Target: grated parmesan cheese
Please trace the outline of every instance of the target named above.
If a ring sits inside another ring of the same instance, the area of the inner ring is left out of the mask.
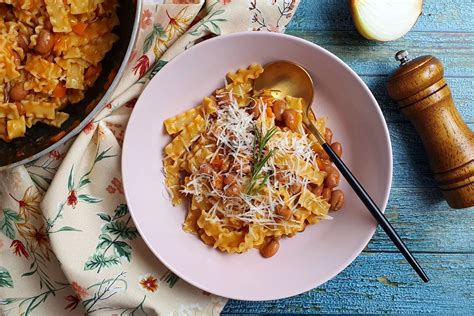
[[[230,184],[226,185],[221,189],[216,188],[214,184],[217,178],[228,175],[236,171],[240,172],[235,177],[237,185],[244,188],[250,180],[250,176],[243,172],[244,166],[252,163],[255,150],[256,136],[253,131],[255,125],[261,128],[264,135],[274,124],[273,120],[267,120],[267,115],[261,115],[258,120],[248,111],[249,107],[241,108],[233,97],[234,93],[230,92],[216,95],[218,107],[216,118],[206,125],[206,137],[213,140],[213,144],[205,145],[210,148],[215,146],[216,150],[206,158],[210,163],[219,155],[225,154],[227,158],[231,158],[233,166],[227,171],[212,172],[212,174],[194,173],[186,180],[181,192],[185,194],[193,195],[198,203],[205,200],[220,201],[213,203],[209,210],[213,222],[223,223],[225,218],[233,218],[248,223],[257,224],[273,229],[281,225],[292,227],[292,223],[279,223],[279,216],[275,214],[275,206],[280,205],[288,205],[293,213],[298,207],[298,200],[302,192],[307,189],[309,183],[308,179],[298,177],[295,172],[287,170],[280,170],[275,164],[273,155],[261,169],[261,174],[270,176],[264,187],[255,195],[246,194],[244,189],[238,196],[227,196],[226,191]],[[316,156],[311,147],[311,142],[305,134],[301,135],[286,129],[279,129],[267,144],[266,151],[273,150],[294,156],[312,165],[317,170],[315,163]],[[282,190],[290,191],[293,185],[301,185],[300,193],[290,195],[286,198],[281,195]],[[254,103],[260,113],[266,113],[266,105],[262,98],[255,98]],[[281,174],[287,180],[283,183],[277,180],[277,172]]]

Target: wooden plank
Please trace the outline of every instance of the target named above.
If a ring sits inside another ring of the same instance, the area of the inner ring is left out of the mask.
[[[275,301],[257,302],[230,301],[223,311],[223,315],[235,313],[307,314],[316,313],[332,314],[347,313],[379,314],[384,313],[407,313],[412,314],[427,313],[472,315],[474,311],[474,254],[420,254],[416,256],[432,280],[428,283],[424,284],[405,262],[399,254],[393,253],[363,253],[344,271],[334,279],[319,288],[289,299]],[[275,275],[275,282],[277,283],[286,276]]]
[[[422,15],[418,20],[412,32],[422,31],[451,32],[472,32],[474,29],[474,11],[472,1],[458,0],[425,0]],[[349,8],[348,1],[326,0],[315,1],[313,0],[302,0],[297,12],[288,28],[292,30],[353,30],[354,28]]]
[[[393,157],[393,180],[392,185],[394,188],[407,187],[412,187],[424,188],[429,187],[434,188],[436,185],[429,167],[427,157],[420,139],[413,126],[409,123],[389,123],[388,125],[392,143]],[[468,124],[471,130],[474,130],[474,124]]]
[[[436,189],[410,188],[392,188],[390,199],[386,211],[386,216],[406,243],[410,250],[414,252],[469,253],[474,253],[474,207],[468,209],[458,210],[451,209],[444,200],[440,191]],[[370,251],[396,251],[395,247],[382,230],[378,228],[367,248]]]
[[[388,123],[389,132],[392,145],[393,159],[393,173],[392,188],[435,188],[437,187],[428,164],[428,159],[422,144],[421,140],[413,126],[408,122],[403,122],[399,123]],[[467,124],[471,130],[474,130],[474,123]]]
[[[409,33],[403,38],[397,41],[380,43],[363,39],[356,31],[302,31],[290,29],[287,33],[300,37],[320,45],[338,56],[360,75],[388,75],[398,67],[398,63],[394,59],[395,52],[405,48],[412,57],[424,55],[433,55],[441,59],[445,66],[445,76],[466,77],[474,77],[474,37],[474,33],[436,33],[414,32]]]
[[[387,122],[406,122],[407,118],[399,111],[397,105],[388,95],[386,89],[386,83],[389,76],[381,75],[379,76],[362,76],[362,78],[367,85],[371,90],[378,102],[383,112]],[[466,122],[474,123],[474,113],[473,109],[474,101],[474,80],[468,77],[462,78],[446,78],[451,89],[454,101],[459,111]]]

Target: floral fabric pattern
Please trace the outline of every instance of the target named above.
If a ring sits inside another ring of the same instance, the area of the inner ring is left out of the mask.
[[[128,70],[105,108],[83,130],[75,139],[37,160],[17,168],[0,172],[0,314],[5,315],[162,315],[218,315],[227,300],[209,294],[187,284],[166,268],[152,255],[135,228],[125,201],[120,166],[121,147],[128,119],[140,93],[149,81],[173,57],[196,44],[211,37],[249,30],[283,32],[298,6],[297,0],[146,0],[141,16],[138,40],[128,64]]]

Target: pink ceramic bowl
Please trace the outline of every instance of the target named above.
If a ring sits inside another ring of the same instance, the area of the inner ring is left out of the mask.
[[[225,297],[244,300],[265,300],[289,297],[317,287],[334,277],[351,263],[368,243],[376,228],[377,224],[344,180],[340,187],[346,193],[345,209],[333,214],[333,218],[309,227],[294,238],[283,239],[278,254],[270,259],[263,259],[256,249],[243,254],[224,254],[205,245],[193,235],[183,232],[181,227],[185,216],[185,207],[172,207],[165,189],[162,171],[162,150],[170,140],[163,130],[163,120],[199,104],[202,98],[224,84],[226,72],[255,63],[263,64],[280,59],[289,60],[303,65],[313,77],[315,84],[315,97],[313,108],[318,116],[328,116],[328,125],[334,132],[334,139],[343,144],[343,158],[382,210],[385,209],[389,195],[392,172],[392,156],[388,130],[379,106],[369,90],[359,77],[337,57],[319,46],[295,37],[271,33],[249,32],[220,37],[206,41],[181,54],[164,67],[153,79],[138,100],[128,125],[123,150],[122,167],[126,197],[132,216],[142,236],[152,251],[164,264],[181,278],[203,290]]]

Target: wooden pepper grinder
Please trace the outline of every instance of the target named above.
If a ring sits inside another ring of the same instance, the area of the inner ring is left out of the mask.
[[[454,104],[450,90],[444,78],[444,69],[441,61],[433,56],[422,56],[409,61],[407,51],[399,51],[394,58],[401,63],[400,68],[395,71],[389,79],[387,86],[389,95],[397,101],[402,112],[409,118],[421,137],[435,178],[449,205],[453,208],[463,208],[474,206],[474,134],[464,122]]]

